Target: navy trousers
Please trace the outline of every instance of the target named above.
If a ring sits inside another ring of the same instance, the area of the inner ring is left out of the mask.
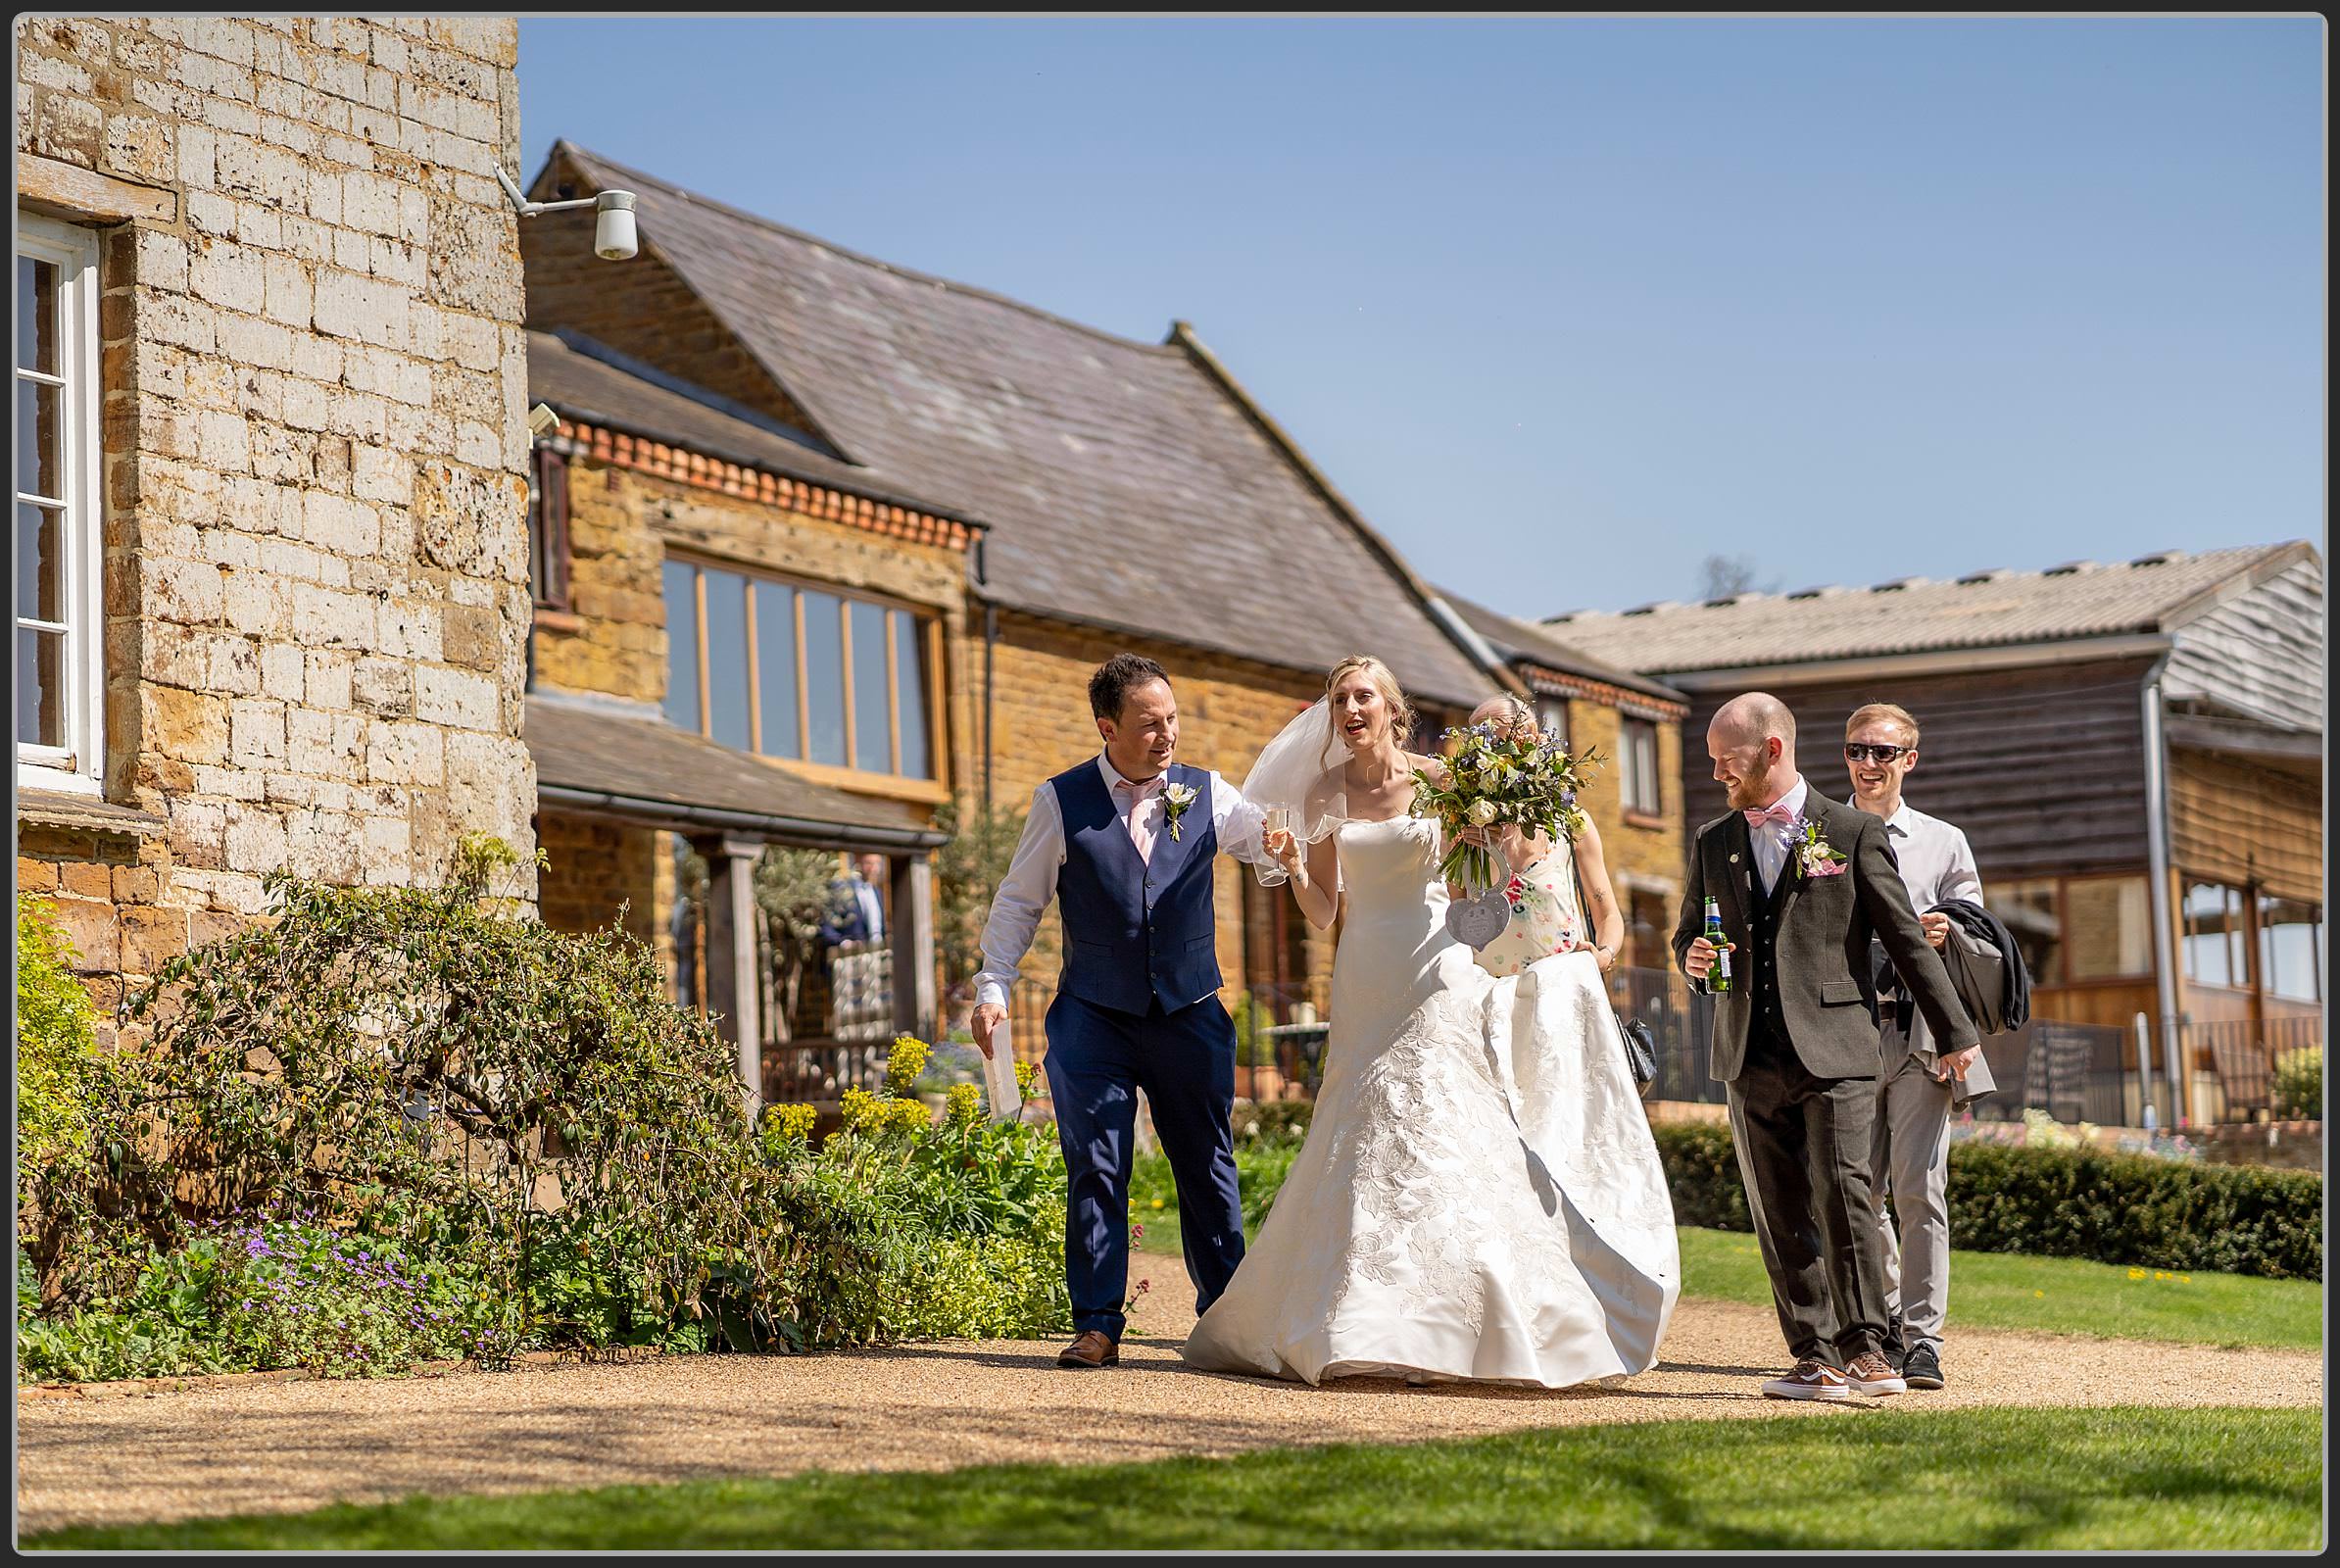
[[[1188,1271],[1197,1291],[1198,1315],[1225,1291],[1243,1253],[1243,1238],[1231,1126],[1237,1038],[1232,1021],[1215,995],[1169,1014],[1157,1003],[1144,1015],[1104,1008],[1060,992],[1047,1012],[1047,1068],[1069,1183],[1066,1227],[1066,1270],[1076,1333],[1098,1329],[1117,1341],[1124,1330],[1128,1282],[1129,1196],[1138,1092],[1144,1091],[1176,1185]]]

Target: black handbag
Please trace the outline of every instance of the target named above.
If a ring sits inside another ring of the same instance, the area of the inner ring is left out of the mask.
[[[1604,984],[1600,989],[1604,1003],[1608,1004],[1620,1035],[1627,1063],[1637,1088],[1645,1093],[1654,1081],[1657,1069],[1654,1035],[1646,1021],[1637,1018],[1627,1020],[1617,1013]],[[1573,842],[1564,839],[1561,848],[1566,857],[1578,917],[1589,928],[1589,918],[1575,858]]]

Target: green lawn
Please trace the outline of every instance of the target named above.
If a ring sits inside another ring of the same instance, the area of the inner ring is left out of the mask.
[[[459,1496],[285,1516],[26,1537],[25,1546],[346,1549],[1487,1548],[1659,1547],[1725,1549],[2318,1548],[2322,1450],[2319,1411],[2121,1409],[1827,1412],[1796,1418],[1665,1422],[1552,1430],[1455,1443],[1273,1450],[1225,1459],[1092,1467],[986,1466],[943,1473],[839,1474],[498,1497]]]
[[[2128,1268],[2072,1259],[1954,1250],[1951,1271],[1951,1319],[1945,1336],[1953,1355],[1960,1327],[2023,1330],[2119,1338],[2306,1349],[2320,1348],[2322,1297],[2320,1284],[2221,1274]],[[1683,1227],[1681,1237],[1685,1295],[1769,1305],[1773,1298],[1753,1235]]]
[[[2312,1281],[2283,1281],[2202,1272],[2132,1269],[2079,1260],[1956,1250],[1952,1253],[1950,1343],[1960,1327],[2005,1329],[2159,1341],[2313,1349],[2321,1348],[2321,1286]],[[1680,1231],[1685,1296],[1767,1304],[1773,1299],[1754,1238],[1748,1234],[1685,1227]],[[1175,1258],[1181,1250],[1174,1198],[1159,1212],[1138,1203],[1132,1217],[1144,1224],[1143,1250]]]

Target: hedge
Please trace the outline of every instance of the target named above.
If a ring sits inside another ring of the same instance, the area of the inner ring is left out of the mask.
[[[2002,1145],[1974,1139],[1950,1146],[1948,1200],[1952,1246],[1964,1250],[2083,1258],[2114,1264],[2316,1280],[2323,1278],[2322,1181],[2318,1173],[2209,1164],[2151,1156]],[[1752,1229],[1729,1128],[1713,1124],[1666,1124],[1653,1127],[1680,1224],[1741,1231]]]

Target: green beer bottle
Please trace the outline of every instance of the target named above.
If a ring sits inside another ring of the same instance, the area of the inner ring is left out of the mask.
[[[1713,993],[1725,993],[1731,990],[1730,956],[1716,897],[1709,896],[1704,899],[1703,915],[1703,937],[1718,950],[1707,977],[1708,990]]]

